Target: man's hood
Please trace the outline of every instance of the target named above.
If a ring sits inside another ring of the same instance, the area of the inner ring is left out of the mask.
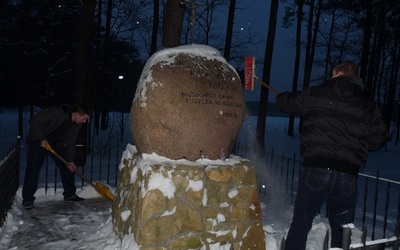
[[[342,76],[335,77],[337,78],[336,81],[339,82],[347,82],[353,84],[357,86],[362,90],[364,90],[364,85],[362,79],[360,77],[356,76],[340,75]]]

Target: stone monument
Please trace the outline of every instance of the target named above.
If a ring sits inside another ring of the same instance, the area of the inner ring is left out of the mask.
[[[198,249],[265,249],[265,237],[261,222],[262,218],[255,173],[250,161],[230,154],[242,124],[245,112],[244,98],[240,79],[235,70],[220,56],[218,51],[208,46],[190,45],[159,51],[148,60],[142,73],[131,109],[131,130],[135,145],[128,145],[124,152],[120,167],[119,180],[112,208],[112,217],[115,234],[126,241],[133,240],[144,250],[167,249],[175,250]]]
[[[225,59],[220,56],[218,51],[208,46],[190,45],[162,51],[155,54],[149,59],[141,76],[131,110],[131,130],[136,147],[140,153],[150,153],[155,152],[160,155],[173,159],[188,159],[193,161],[200,158],[221,159],[228,157],[232,151],[236,137],[241,128],[245,113],[245,103],[240,79],[233,67],[227,63]]]

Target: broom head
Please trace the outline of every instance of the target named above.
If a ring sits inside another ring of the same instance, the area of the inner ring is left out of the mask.
[[[254,81],[255,63],[255,59],[254,57],[246,56],[245,59],[245,90],[249,90],[253,91],[254,89]]]
[[[96,191],[104,197],[112,201],[114,200],[114,195],[111,191],[111,188],[105,184],[96,182],[95,184],[94,182],[94,187]]]

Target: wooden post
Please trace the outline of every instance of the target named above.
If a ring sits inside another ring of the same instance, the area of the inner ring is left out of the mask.
[[[342,237],[341,248],[344,250],[348,250],[350,246],[351,240],[351,228],[347,226],[344,226],[343,229]]]

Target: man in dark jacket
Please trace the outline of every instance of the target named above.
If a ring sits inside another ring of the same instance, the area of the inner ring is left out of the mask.
[[[332,78],[321,86],[311,87],[303,91],[293,93],[285,92],[278,95],[275,102],[281,111],[303,116],[303,122],[301,136],[301,154],[304,160],[302,173],[299,182],[298,192],[296,198],[291,226],[287,236],[286,245],[286,250],[305,250],[308,233],[312,226],[313,220],[321,206],[325,197],[327,197],[328,214],[331,231],[331,247],[341,247],[341,226],[353,222],[357,198],[357,176],[359,171],[366,163],[368,152],[378,150],[384,146],[388,138],[388,133],[378,108],[371,101],[364,97],[362,80],[357,75],[357,66],[351,62],[345,62],[338,65],[333,69]]]
[[[91,114],[91,110],[84,106],[78,106],[62,105],[45,109],[34,115],[29,122],[30,124],[30,129],[28,133],[27,140],[29,144],[28,152],[27,165],[22,193],[23,205],[26,209],[32,209],[35,198],[34,195],[37,190],[38,186],[39,173],[45,157],[49,152],[44,146],[49,143],[55,151],[69,163],[68,166],[55,156],[53,154],[49,154],[53,159],[59,168],[64,190],[63,196],[65,201],[80,201],[84,199],[76,195],[76,190],[73,172],[77,169],[74,163],[75,158],[76,140],[79,132],[83,125],[87,121]]]

